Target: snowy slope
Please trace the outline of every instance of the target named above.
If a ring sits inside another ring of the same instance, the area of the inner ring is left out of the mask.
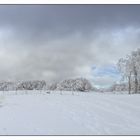
[[[52,91],[51,94],[46,94],[45,92],[33,91],[28,91],[26,95],[24,91],[18,91],[18,95],[13,91],[10,92],[0,93],[0,135],[140,135],[140,94],[134,95],[121,94],[117,95],[113,94],[89,93],[85,93],[75,92],[73,96],[71,92],[63,92],[60,96],[60,92]]]

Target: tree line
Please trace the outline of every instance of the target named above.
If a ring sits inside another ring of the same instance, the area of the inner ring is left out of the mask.
[[[73,79],[68,79],[55,83],[57,82],[48,85],[46,81],[42,80],[38,80],[22,81],[11,82],[5,81],[1,81],[0,84],[0,91],[10,91],[14,90],[12,91],[19,90],[56,90],[73,91],[89,91],[93,89],[92,85],[91,84],[87,79],[83,78],[77,78]]]

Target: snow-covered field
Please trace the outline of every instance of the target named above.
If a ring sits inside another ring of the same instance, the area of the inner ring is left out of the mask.
[[[89,93],[75,92],[73,96],[71,92],[62,92],[62,96],[59,91],[52,91],[50,95],[43,91],[42,92],[38,91],[19,91],[16,95],[15,91],[11,92],[0,92],[0,135],[140,135],[140,94],[131,95],[125,94],[106,94],[93,92]]]

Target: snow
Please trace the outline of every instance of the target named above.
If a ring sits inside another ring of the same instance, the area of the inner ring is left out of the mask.
[[[127,95],[129,94],[108,94],[93,92],[73,92],[63,91],[61,96],[60,91],[49,91],[52,93],[48,94],[44,91],[18,91],[17,93],[14,91],[7,91],[3,92],[0,92],[0,135],[140,135],[140,94]]]

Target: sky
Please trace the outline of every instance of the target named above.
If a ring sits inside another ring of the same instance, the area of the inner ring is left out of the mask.
[[[87,78],[97,87],[106,87],[120,80],[120,73],[119,73],[116,65],[118,60],[128,54],[133,50],[140,47],[140,5],[0,5],[0,80],[46,80],[48,83],[62,80],[70,78],[83,77]]]

